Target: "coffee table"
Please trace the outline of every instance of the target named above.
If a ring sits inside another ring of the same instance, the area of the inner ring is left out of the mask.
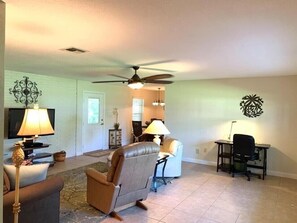
[[[170,155],[160,154],[159,153],[158,157],[155,167],[154,171],[153,182],[153,191],[156,192],[157,192],[157,179],[156,175],[157,173],[157,169],[160,164],[164,163],[162,170],[162,177],[161,177],[165,186],[167,183],[164,177],[164,171],[167,163],[167,159],[169,156]]]

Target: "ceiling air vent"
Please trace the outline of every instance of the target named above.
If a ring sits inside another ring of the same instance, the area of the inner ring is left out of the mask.
[[[88,51],[80,49],[73,47],[68,47],[70,48],[60,49],[63,50],[75,53],[84,53]]]

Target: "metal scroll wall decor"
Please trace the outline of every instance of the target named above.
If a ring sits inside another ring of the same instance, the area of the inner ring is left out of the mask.
[[[250,118],[254,118],[259,116],[263,114],[263,111],[262,106],[264,102],[263,99],[255,94],[251,95],[247,95],[243,97],[241,102],[240,103],[240,109],[242,110],[243,114],[244,115]]]
[[[24,76],[23,78],[25,79],[21,80],[17,80],[13,83],[15,83],[14,87],[9,89],[9,93],[14,95],[15,99],[15,100],[18,104],[19,102],[25,105],[25,107],[28,107],[28,104],[36,103],[38,101],[37,98],[42,95],[42,91],[37,89],[37,83],[30,80],[29,81],[29,77]]]

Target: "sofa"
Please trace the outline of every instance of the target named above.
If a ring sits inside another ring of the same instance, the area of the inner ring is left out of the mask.
[[[87,180],[87,201],[90,205],[103,212],[119,219],[122,220],[122,219],[117,212],[132,205],[135,205],[140,207],[146,209],[145,205],[141,201],[146,199],[150,189],[154,171],[159,151],[159,146],[152,142],[139,142],[118,148],[113,154],[111,158],[111,166],[106,174],[98,172],[96,169],[90,168],[86,170]]]
[[[58,223],[60,215],[60,192],[64,185],[62,178],[58,177],[53,177],[48,179],[20,188],[20,207],[21,211],[19,213],[19,223],[26,223],[30,222],[39,223]],[[11,223],[14,221],[14,217],[12,207],[14,203],[15,197],[15,193],[14,188],[11,188],[9,178],[4,169],[3,172],[3,223]]]
[[[164,154],[169,155],[164,172],[164,177],[180,177],[182,173],[182,162],[183,144],[179,141],[178,140],[173,138],[168,137],[164,139],[163,143],[160,147],[160,154]],[[162,171],[164,164],[163,162],[162,164],[158,165],[157,174],[156,173],[157,178],[162,176]]]

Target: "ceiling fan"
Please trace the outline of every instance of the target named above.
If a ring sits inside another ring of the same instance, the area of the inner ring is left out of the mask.
[[[172,78],[174,76],[170,74],[162,74],[154,75],[142,78],[139,77],[137,73],[137,70],[141,67],[137,66],[132,66],[132,67],[135,72],[135,74],[130,78],[125,77],[118,75],[112,75],[120,78],[127,79],[125,80],[104,81],[95,81],[91,83],[111,83],[120,82],[125,83],[127,82],[129,87],[133,89],[140,89],[145,83],[162,84],[169,84],[173,83],[173,81],[161,80],[160,79]]]

